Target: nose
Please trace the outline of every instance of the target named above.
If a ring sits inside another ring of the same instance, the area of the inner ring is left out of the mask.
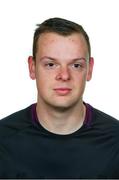
[[[58,72],[56,76],[56,80],[59,80],[66,81],[70,80],[70,73],[68,67],[60,67],[60,70]]]

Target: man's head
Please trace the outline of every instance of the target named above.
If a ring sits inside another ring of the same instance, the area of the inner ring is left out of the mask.
[[[33,57],[29,56],[29,66],[30,76],[32,79],[36,79],[37,86],[38,92],[38,103],[42,104],[42,106],[47,106],[59,109],[68,109],[72,107],[78,106],[82,100],[83,93],[85,88],[86,81],[88,81],[91,79],[93,66],[93,58],[90,57],[90,45],[88,36],[81,26],[72,22],[63,19],[55,18],[47,20],[43,23],[36,29],[34,37],[33,50]]]
[[[53,32],[63,36],[68,36],[74,33],[77,33],[82,34],[86,41],[88,47],[89,57],[91,56],[91,50],[89,38],[87,34],[81,25],[78,24],[68,20],[59,18],[53,18],[49,19],[38,25],[38,27],[35,31],[33,41],[33,58],[35,59],[37,51],[38,40],[41,34],[44,33],[49,32]]]

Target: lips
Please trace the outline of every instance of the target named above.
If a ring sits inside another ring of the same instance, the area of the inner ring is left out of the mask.
[[[62,87],[60,88],[55,88],[54,90],[57,94],[62,95],[66,95],[70,93],[71,91],[71,89],[70,88],[66,88]]]

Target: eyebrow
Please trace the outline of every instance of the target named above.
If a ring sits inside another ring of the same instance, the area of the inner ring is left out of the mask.
[[[42,61],[45,59],[48,59],[54,61],[58,61],[58,59],[48,56],[44,56],[39,59]],[[82,60],[86,61],[86,58],[82,57],[78,57],[80,58],[75,58],[71,60],[72,62],[76,61],[80,60],[78,61]]]

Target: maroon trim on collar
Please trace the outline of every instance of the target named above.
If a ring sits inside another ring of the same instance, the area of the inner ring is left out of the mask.
[[[86,124],[86,127],[90,127],[91,125],[93,112],[93,107],[90,105],[84,102],[84,104],[86,107],[86,113],[84,123],[85,126]]]
[[[92,120],[92,112],[93,114],[92,110],[93,112],[93,107],[90,105],[84,102],[84,104],[86,107],[86,112],[85,119],[83,124],[87,127],[90,127]],[[37,103],[31,105],[32,120],[33,123],[39,123],[38,120],[36,109],[36,107]]]
[[[38,119],[37,115],[36,108],[37,103],[33,104],[31,106],[32,121],[34,123],[38,123]]]

